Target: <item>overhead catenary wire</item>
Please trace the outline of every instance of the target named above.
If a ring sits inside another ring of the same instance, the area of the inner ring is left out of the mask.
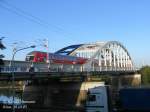
[[[63,29],[57,26],[51,24],[45,21],[44,21],[37,17],[19,8],[11,4],[4,0],[1,2],[7,5],[7,6],[12,7],[12,8],[26,16],[27,16],[35,20],[48,27],[51,26],[57,29],[58,30],[63,30]]]
[[[15,6],[4,0],[0,1],[0,7],[6,10],[19,16],[22,17],[27,20],[37,24],[47,29],[53,30],[54,32],[59,33],[57,32],[62,33],[65,35],[68,35],[68,31],[66,34],[63,29],[63,27],[62,29],[59,25],[59,27],[55,25],[49,23],[45,21],[44,21],[41,19],[23,10]],[[55,28],[55,32],[54,30]],[[54,29],[51,29],[52,28]]]
[[[16,11],[4,6],[0,4],[0,7],[6,10],[15,14],[19,16],[21,16],[26,19],[30,21],[40,25],[43,26],[43,24],[39,23],[41,22],[36,21],[33,19],[29,18],[25,16],[20,13],[19,13]],[[44,27],[46,27],[45,25]]]

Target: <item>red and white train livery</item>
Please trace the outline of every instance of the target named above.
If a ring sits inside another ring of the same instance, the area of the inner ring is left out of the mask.
[[[62,55],[53,53],[49,53],[37,51],[33,51],[33,52],[28,53],[26,57],[26,61],[37,62],[46,62],[48,59],[51,63],[66,64],[82,64],[86,63],[87,59],[85,58],[72,56],[66,55]]]

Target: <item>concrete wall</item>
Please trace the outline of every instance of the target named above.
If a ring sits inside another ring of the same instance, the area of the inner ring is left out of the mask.
[[[52,111],[62,111],[60,112],[67,111],[82,111],[84,110],[84,106],[86,99],[87,94],[87,90],[90,88],[96,87],[105,84],[102,82],[50,82],[46,85],[44,85],[35,83],[31,85],[26,86],[23,97],[25,101],[35,101],[35,104],[33,104],[27,105],[31,108],[39,108],[37,107],[47,108],[51,110]]]
[[[23,99],[27,101],[32,101],[36,103],[30,104],[27,106],[31,108],[29,109],[36,109],[45,108],[51,110],[52,112],[56,111],[54,112],[79,112],[79,111],[83,112],[84,108],[84,106],[87,96],[87,91],[89,88],[93,88],[102,85],[104,85],[104,82],[100,81],[94,81],[90,82],[90,79],[93,80],[91,79],[93,78],[88,78],[88,81],[73,81],[73,79],[70,81],[54,81],[46,80],[34,81],[26,86],[23,95]],[[108,85],[111,85],[111,98],[113,101],[114,104],[118,97],[118,95],[117,97],[119,89],[123,87],[135,86],[139,86],[141,83],[141,75],[139,74],[131,74],[129,75],[109,76],[109,80]]]

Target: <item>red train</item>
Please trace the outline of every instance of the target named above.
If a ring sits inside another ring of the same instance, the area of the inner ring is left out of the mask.
[[[65,64],[83,64],[88,60],[86,59],[81,57],[77,57],[65,55],[62,55],[54,53],[49,53],[37,51],[33,51],[33,52],[28,53],[26,57],[26,61],[37,62],[46,62],[49,57],[49,61],[52,63]]]

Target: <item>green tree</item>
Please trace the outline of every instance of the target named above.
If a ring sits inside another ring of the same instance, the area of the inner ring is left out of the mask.
[[[5,37],[1,37],[0,40],[0,50],[2,50],[6,48],[3,44],[2,41],[4,38]],[[4,64],[3,60],[4,56],[3,54],[0,54],[0,66]],[[1,66],[0,68],[0,73],[1,71]]]
[[[143,66],[140,70],[142,80],[142,84],[145,85],[150,85],[150,66]]]

